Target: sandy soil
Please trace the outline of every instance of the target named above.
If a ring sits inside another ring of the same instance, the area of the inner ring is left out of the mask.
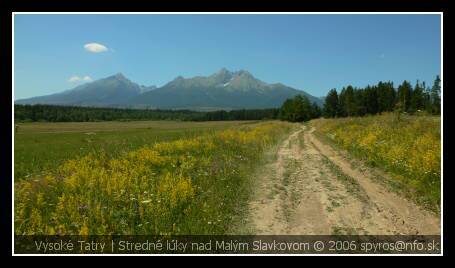
[[[249,205],[251,228],[255,234],[363,234],[377,235],[398,234],[440,234],[440,222],[438,216],[422,209],[408,200],[388,190],[381,185],[375,182],[372,173],[365,169],[360,170],[353,167],[349,161],[333,148],[317,139],[313,134],[314,130],[304,126],[298,130],[292,133],[280,146],[277,152],[276,160],[270,163],[257,174],[254,198]]]

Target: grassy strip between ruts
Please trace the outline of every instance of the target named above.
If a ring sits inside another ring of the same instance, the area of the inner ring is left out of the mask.
[[[355,118],[329,119],[320,119],[310,122],[315,127],[317,135],[348,151],[356,158],[364,160],[368,165],[379,168],[387,172],[394,180],[393,184],[396,191],[400,191],[421,205],[435,212],[440,212],[441,154],[440,119],[435,117],[411,116],[403,116],[399,119],[392,114],[386,114],[378,116],[371,116]]]

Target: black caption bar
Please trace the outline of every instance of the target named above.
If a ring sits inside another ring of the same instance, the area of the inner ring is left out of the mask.
[[[139,235],[133,236],[36,236],[16,235],[14,254],[21,254],[441,254],[441,236],[405,235],[376,236],[368,235],[327,235],[323,236],[317,235],[222,235],[154,236]]]

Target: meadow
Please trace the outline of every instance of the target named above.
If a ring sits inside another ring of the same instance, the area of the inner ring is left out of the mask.
[[[267,154],[293,132],[301,127],[297,124],[279,121],[231,121],[215,122],[140,121],[134,122],[29,123],[20,124],[15,137],[14,229],[16,235],[47,234],[73,235],[128,234],[134,235],[227,234],[237,231],[232,229],[242,225],[254,187],[254,173],[263,166]],[[440,212],[441,147],[440,116],[412,116],[387,113],[373,116],[312,120],[308,124],[315,127],[318,137],[383,172],[391,181],[384,181],[402,194],[411,198],[418,203],[436,212]]]
[[[41,174],[45,174],[54,170],[64,162],[69,159],[86,155],[90,152],[101,152],[114,156],[122,152],[133,150],[145,145],[150,145],[162,141],[169,141],[177,139],[194,137],[208,131],[213,131],[237,127],[247,124],[255,123],[257,121],[194,122],[162,121],[138,121],[126,122],[113,121],[109,122],[95,122],[33,123],[19,123],[14,142],[14,173],[15,181]]]
[[[406,115],[398,116],[392,113],[387,113],[382,115],[372,116],[331,119],[318,119],[311,122],[316,129],[317,134],[345,150],[349,151],[352,156],[364,160],[368,165],[380,168],[388,173],[392,178],[392,182],[396,189],[425,207],[435,211],[440,212],[441,188],[441,139],[440,116],[412,116]]]
[[[291,123],[273,121],[267,122],[229,122],[192,123],[172,122],[150,122],[50,123],[25,124],[20,126],[15,141],[15,172],[18,176],[15,183],[15,234],[159,234],[163,235],[182,234],[224,234],[228,232],[236,216],[241,213],[248,199],[251,183],[251,173],[260,161],[264,151],[274,145],[294,127]]]

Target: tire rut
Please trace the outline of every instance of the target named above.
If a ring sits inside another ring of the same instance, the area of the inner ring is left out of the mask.
[[[268,164],[256,175],[257,183],[255,194],[249,205],[250,215],[249,221],[255,234],[296,234],[315,235],[338,234],[373,234],[377,235],[396,234],[439,234],[439,220],[428,212],[422,210],[415,205],[393,193],[389,192],[381,186],[372,182],[368,174],[352,169],[349,163],[328,146],[319,141],[313,134],[314,129],[309,129],[304,126],[291,134],[279,147],[276,154],[276,160]]]

